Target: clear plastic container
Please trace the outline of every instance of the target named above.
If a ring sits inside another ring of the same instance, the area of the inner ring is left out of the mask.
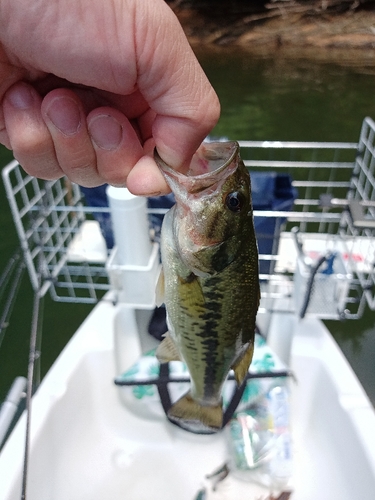
[[[254,481],[271,488],[279,490],[290,487],[292,475],[292,452],[289,425],[289,395],[287,387],[283,385],[277,385],[269,390],[257,403],[251,406],[246,411],[238,412],[228,425],[228,430],[230,454],[230,468],[236,476],[249,481]]]

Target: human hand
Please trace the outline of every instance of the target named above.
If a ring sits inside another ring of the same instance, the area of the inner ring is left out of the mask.
[[[29,174],[46,179],[54,179],[66,175],[74,182],[89,187],[102,184],[125,185],[135,194],[148,195],[166,192],[168,188],[152,157],[155,145],[164,162],[182,171],[204,138],[214,126],[219,116],[219,105],[217,97],[199,65],[175,16],[163,0],[115,0],[111,2],[100,0],[41,0],[29,3],[24,0],[0,0],[0,142],[13,151],[14,155]]]

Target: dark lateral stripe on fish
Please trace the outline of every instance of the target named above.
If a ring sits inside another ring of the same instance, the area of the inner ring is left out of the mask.
[[[202,318],[204,321],[205,328],[196,333],[194,337],[198,340],[201,362],[204,362],[203,382],[204,390],[204,396],[209,398],[217,392],[217,384],[222,382],[224,377],[224,372],[222,369],[222,364],[217,362],[220,351],[221,340],[216,333],[220,323],[221,314],[205,313]]]
[[[217,393],[216,383],[222,381],[224,373],[221,366],[216,363],[217,359],[217,350],[219,346],[217,339],[211,338],[203,341],[203,343],[207,349],[204,354],[203,359],[206,364],[204,372],[204,394],[205,398],[210,398]]]

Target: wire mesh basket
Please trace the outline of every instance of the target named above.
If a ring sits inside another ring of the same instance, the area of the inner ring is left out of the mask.
[[[294,277],[294,298],[296,311],[299,316],[303,317],[307,314],[326,319],[335,319],[339,316],[344,318],[352,277],[340,252],[333,252],[321,256],[314,261],[313,260],[307,261],[305,257],[301,256],[298,257]]]
[[[85,207],[83,197],[79,187],[65,178],[52,181],[43,181],[26,174],[17,162],[14,161],[3,169],[2,173],[8,199],[33,288],[44,294],[49,290],[55,301],[95,303],[110,288],[105,265],[107,258],[107,250],[97,222],[93,219],[92,214],[99,209]]]
[[[253,179],[256,175],[261,182],[266,178],[273,180],[259,198],[260,205],[255,205],[254,216],[260,251],[260,274],[263,309],[299,312],[301,305],[300,301],[309,279],[301,262],[300,249],[295,244],[293,228],[297,227],[303,236],[304,253],[311,256],[314,251],[321,256],[333,251],[338,254],[331,276],[321,276],[321,272],[315,272],[314,279],[318,284],[310,295],[312,301],[306,311],[323,318],[360,317],[366,305],[375,310],[375,124],[371,119],[365,118],[358,143],[330,142],[240,141],[241,155]],[[40,288],[44,294],[48,289],[55,301],[96,303],[111,287],[108,270],[109,247],[107,238],[103,238],[103,219],[110,225],[109,207],[88,206],[80,187],[65,178],[54,181],[41,181],[30,176],[14,161],[3,170],[4,183],[30,277],[34,289]],[[148,211],[160,219],[168,208]],[[264,199],[269,199],[269,189],[278,203],[263,204]],[[327,297],[336,297],[335,305],[328,306]],[[285,199],[285,179],[289,179],[288,195]]]

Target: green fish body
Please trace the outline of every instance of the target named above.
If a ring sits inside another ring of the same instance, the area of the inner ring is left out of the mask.
[[[217,432],[222,426],[223,416],[221,390],[229,372],[233,368],[238,385],[244,381],[252,358],[256,315],[259,302],[258,256],[252,215],[250,177],[239,155],[239,145],[234,142],[202,144],[186,175],[177,172],[165,164],[155,151],[155,158],[175,196],[177,202],[166,215],[162,226],[161,249],[163,269],[159,282],[157,294],[166,306],[169,332],[158,348],[157,355],[161,363],[178,359],[185,361],[190,374],[191,390],[172,406],[168,415],[170,419],[189,431],[201,433]]]

